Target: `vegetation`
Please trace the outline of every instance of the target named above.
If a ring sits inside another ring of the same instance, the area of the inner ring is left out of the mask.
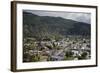
[[[85,23],[81,22],[74,21],[72,20],[66,19],[59,17],[41,16],[36,15],[31,13],[25,12],[23,12],[23,44],[23,62],[30,62],[47,61],[53,61],[70,60],[81,60],[90,59],[91,55],[90,34],[90,24]]]

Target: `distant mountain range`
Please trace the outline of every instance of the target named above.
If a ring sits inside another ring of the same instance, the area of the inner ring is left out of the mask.
[[[72,35],[83,35],[81,36],[85,35],[88,36],[86,35],[90,36],[91,32],[90,34],[91,30],[91,24],[89,24],[81,22],[75,21],[70,19],[66,19],[59,17],[44,16],[39,16],[32,13],[27,12],[23,12],[23,32],[25,37],[31,36],[30,37],[37,35],[37,36],[42,35],[46,35],[44,36],[49,35],[58,34],[63,36]]]

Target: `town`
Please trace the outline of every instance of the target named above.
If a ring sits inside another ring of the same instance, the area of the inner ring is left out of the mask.
[[[40,41],[35,40],[35,38],[30,38],[24,39],[23,49],[24,47],[23,55],[24,53],[23,58],[23,62],[37,62],[52,61],[62,61],[66,60],[64,61],[71,60],[86,60],[91,58],[91,42],[89,38],[90,37],[75,36],[69,36],[60,40],[56,40],[52,39],[53,40],[48,39],[44,39]]]

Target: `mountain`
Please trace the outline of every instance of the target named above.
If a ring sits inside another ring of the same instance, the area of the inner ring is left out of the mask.
[[[90,34],[91,30],[91,25],[86,23],[75,21],[70,19],[66,19],[59,17],[44,16],[39,16],[32,13],[27,12],[23,12],[23,33],[24,37],[34,37],[38,36],[42,37],[40,36],[44,36],[48,37],[46,36],[57,35],[63,36],[72,35],[80,35],[84,36],[82,35],[90,36],[91,32]]]

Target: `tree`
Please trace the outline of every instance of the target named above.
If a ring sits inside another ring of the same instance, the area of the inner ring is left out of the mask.
[[[79,60],[86,59],[87,55],[87,52],[83,52],[80,57],[79,55],[78,58]]]

